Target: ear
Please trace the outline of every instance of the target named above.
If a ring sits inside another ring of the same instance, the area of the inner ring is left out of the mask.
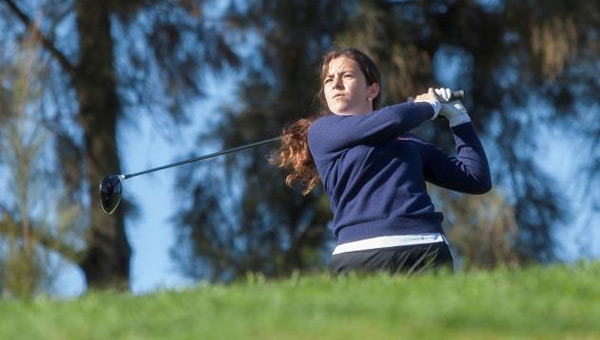
[[[370,85],[367,92],[368,96],[368,97],[373,99],[379,95],[380,90],[380,86],[378,83],[374,83]]]

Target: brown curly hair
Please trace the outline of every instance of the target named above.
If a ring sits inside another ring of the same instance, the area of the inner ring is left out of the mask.
[[[320,89],[316,96],[319,100],[321,105],[321,109],[319,113],[308,118],[301,119],[283,129],[283,133],[281,147],[276,155],[271,157],[270,162],[281,168],[286,169],[290,171],[285,180],[286,184],[291,187],[295,181],[300,181],[305,187],[302,194],[307,195],[319,183],[320,179],[313,159],[309,149],[307,136],[310,125],[317,119],[325,115],[332,114],[328,107],[324,94],[324,80],[327,75],[330,61],[339,57],[344,57],[352,59],[358,64],[366,79],[369,86],[374,83],[381,84],[380,78],[380,74],[373,60],[360,50],[353,48],[345,48],[343,49],[334,49],[325,55],[322,62],[321,83]],[[381,90],[373,100],[373,110],[379,106],[381,95]]]

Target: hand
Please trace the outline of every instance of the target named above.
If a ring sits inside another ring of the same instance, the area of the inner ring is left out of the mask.
[[[456,92],[451,91],[449,88],[438,88],[434,89],[435,94],[436,94],[441,102],[446,102],[458,100],[464,96],[464,91],[461,90]]]
[[[435,89],[435,93],[442,99],[441,109],[439,115],[446,117],[449,121],[451,127],[471,121],[466,109],[460,100],[456,100],[449,102],[448,101],[450,98],[451,93],[450,89],[446,88],[438,88],[440,89]]]
[[[416,97],[413,102],[424,102],[441,101],[440,98],[436,93],[433,88],[429,88],[427,92],[416,96]]]

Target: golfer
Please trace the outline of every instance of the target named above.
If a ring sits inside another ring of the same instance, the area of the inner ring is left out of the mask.
[[[460,101],[447,102],[450,97],[450,89],[431,89],[410,101],[378,109],[381,96],[380,74],[374,62],[363,52],[353,48],[331,51],[323,59],[319,96],[323,111],[310,119],[302,119],[285,129],[282,147],[276,159],[278,166],[292,170],[285,180],[289,184],[298,179],[306,185],[305,195],[321,180],[333,211],[333,233],[337,242],[329,263],[329,271],[335,275],[343,275],[352,271],[366,273],[381,271],[410,274],[442,267],[453,269],[453,261],[442,226],[443,214],[436,210],[426,189],[426,182],[457,191],[472,194],[483,194],[491,189],[490,171],[484,150],[466,110]],[[448,120],[456,143],[457,157],[450,156],[439,148],[417,137],[409,131],[434,118],[444,115]]]

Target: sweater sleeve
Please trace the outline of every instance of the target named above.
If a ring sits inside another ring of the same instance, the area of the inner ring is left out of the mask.
[[[471,122],[452,127],[457,150],[457,156],[453,157],[448,155],[441,149],[430,144],[426,144],[424,154],[424,174],[426,180],[438,186],[461,192],[472,194],[482,194],[488,192],[492,186],[490,170],[485,152]]]
[[[308,130],[308,141],[311,152],[319,154],[327,154],[341,151],[359,144],[372,144],[391,139],[418,126],[423,122],[433,117],[434,109],[429,103],[423,102],[416,103],[412,102],[390,106],[368,114],[348,116],[336,115],[329,115],[316,120]]]

